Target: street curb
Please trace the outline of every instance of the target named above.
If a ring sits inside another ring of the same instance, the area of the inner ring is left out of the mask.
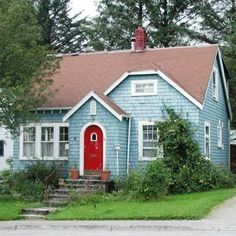
[[[102,231],[121,231],[125,230],[132,231],[188,231],[236,231],[236,223],[232,221],[233,222],[227,222],[227,224],[223,224],[222,221],[210,220],[188,221],[175,221],[177,220],[169,221],[39,221],[35,220],[33,221],[12,221],[0,222],[0,230],[57,230],[70,230],[90,231],[88,230],[95,231],[93,230]]]

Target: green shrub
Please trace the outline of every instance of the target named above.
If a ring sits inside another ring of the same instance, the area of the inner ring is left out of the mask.
[[[156,123],[159,133],[159,144],[163,145],[164,153],[163,161],[167,168],[169,168],[172,176],[172,183],[169,190],[173,193],[186,193],[204,191],[212,189],[231,187],[235,184],[235,177],[227,171],[216,166],[210,161],[201,156],[201,153],[197,142],[194,138],[194,134],[192,126],[190,122],[183,119],[171,109],[167,109],[168,117],[166,120]]]
[[[139,198],[149,199],[153,199],[158,198],[165,196],[168,192],[169,190],[169,186],[171,182],[171,175],[168,168],[167,168],[161,160],[156,160],[150,162],[143,168],[138,171],[135,171],[131,172],[126,181],[126,190],[132,195]]]
[[[45,181],[46,177],[50,175],[54,170],[56,170],[52,176],[49,181],[49,188],[56,186],[58,182],[58,178],[62,175],[62,169],[59,165],[59,163],[55,163],[53,162],[49,164],[43,161],[37,161],[27,166],[24,170],[18,171],[14,173],[10,173],[6,181],[7,184],[6,189],[13,195],[18,194],[24,199],[30,201],[40,201],[43,199],[45,187]]]

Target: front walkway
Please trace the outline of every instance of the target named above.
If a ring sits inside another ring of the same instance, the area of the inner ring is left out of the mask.
[[[207,219],[228,221],[229,220],[234,220],[236,224],[236,197],[232,197],[234,198],[229,199],[214,209],[206,218]]]

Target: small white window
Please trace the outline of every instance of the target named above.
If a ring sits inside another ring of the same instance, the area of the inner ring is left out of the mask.
[[[223,149],[223,123],[220,119],[217,127],[217,146],[222,149]]]
[[[59,153],[60,157],[68,157],[69,144],[69,140],[68,135],[69,137],[68,131],[68,127],[60,127],[59,133],[60,137],[59,138]]]
[[[34,127],[29,127],[24,130],[23,139],[23,156],[28,158],[31,157],[35,157],[35,150],[36,134],[36,128]]]
[[[219,80],[218,82],[219,78],[218,80],[218,74],[216,70],[213,70],[212,77],[212,98],[217,101],[218,101],[218,86]]]
[[[94,142],[97,141],[97,134],[95,133],[91,133],[90,140],[90,141]]]
[[[209,122],[205,122],[204,127],[204,149],[205,155],[207,158],[211,158],[210,157],[211,152],[210,147],[211,149],[210,144],[211,143],[210,136],[210,124]]]
[[[142,160],[153,160],[157,158],[161,158],[163,155],[163,150],[162,146],[158,145],[158,132],[154,122],[153,122],[144,121],[139,123],[139,159]]]
[[[132,81],[131,84],[131,96],[141,96],[156,95],[157,93],[157,81],[155,80],[138,80],[136,81]]]
[[[91,101],[90,104],[90,115],[96,115],[96,101]]]
[[[41,134],[41,153],[42,157],[53,157],[54,141],[54,128],[52,127],[42,127]]]

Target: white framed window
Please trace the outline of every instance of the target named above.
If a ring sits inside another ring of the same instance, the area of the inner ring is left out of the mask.
[[[157,81],[155,80],[133,80],[135,81],[131,81],[131,96],[142,96],[157,95]]]
[[[91,133],[90,140],[90,141],[94,142],[97,141],[97,135],[95,132]]]
[[[59,130],[60,128],[59,133],[60,131],[59,136],[60,134],[59,141],[59,156],[62,157],[68,157],[69,143],[69,128],[67,127],[60,127]]]
[[[217,144],[218,148],[224,149],[223,148],[223,122],[220,120],[219,120],[217,128]]]
[[[211,144],[210,129],[210,124],[209,122],[205,122],[204,125],[204,153],[207,158],[210,158],[211,152]]]
[[[138,133],[139,145],[139,160],[152,160],[163,157],[163,150],[162,146],[158,145],[158,132],[154,122],[145,121],[141,121],[140,123],[139,121],[139,129]]]
[[[54,127],[42,127],[41,130],[41,154],[43,158],[46,157],[53,157],[54,145]]]
[[[31,157],[35,157],[35,151],[36,135],[36,128],[34,127],[29,127],[25,129],[23,136],[23,156],[27,157],[27,158]]]
[[[216,101],[218,101],[218,97],[219,83],[219,78],[218,73],[216,69],[213,69],[212,76],[212,98]]]
[[[90,104],[90,115],[96,115],[96,101],[91,101]]]
[[[36,124],[31,124],[22,130],[20,137],[20,159],[23,160],[43,159],[44,160],[68,160],[69,139],[68,137],[69,133],[68,129],[69,125],[68,123],[38,123]]]

